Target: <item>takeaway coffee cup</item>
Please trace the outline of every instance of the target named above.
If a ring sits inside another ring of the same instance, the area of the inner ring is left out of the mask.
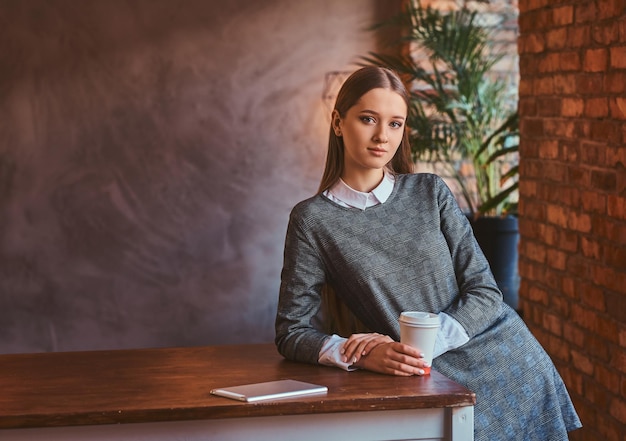
[[[430,364],[432,363],[434,346],[438,330],[440,325],[438,314],[418,311],[406,311],[401,313],[399,320],[401,338],[401,342],[409,345],[417,349],[424,354],[424,360]],[[425,373],[430,374],[430,368],[425,368]]]

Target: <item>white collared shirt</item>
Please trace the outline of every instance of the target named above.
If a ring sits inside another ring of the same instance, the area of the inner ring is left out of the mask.
[[[336,203],[345,207],[357,208],[363,210],[376,205],[384,203],[389,199],[394,187],[395,177],[385,170],[382,182],[370,192],[366,193],[354,190],[341,179],[331,188],[323,192],[324,196]],[[461,346],[469,341],[469,336],[460,323],[447,314],[439,312],[440,328],[436,339],[434,351],[434,358],[448,351]],[[319,354],[318,361],[322,365],[336,366],[348,371],[354,370],[351,359],[344,363],[342,359],[341,350],[347,339],[333,334],[325,342]]]
[[[362,210],[386,202],[392,192],[394,187],[395,179],[392,174],[385,172],[381,183],[369,193],[361,192],[353,189],[349,186],[340,178],[338,182],[332,187],[323,193],[327,197],[334,202],[346,207],[358,208]]]

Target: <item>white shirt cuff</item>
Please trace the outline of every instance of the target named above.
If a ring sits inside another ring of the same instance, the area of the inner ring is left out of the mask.
[[[433,354],[433,359],[449,351],[457,348],[463,345],[469,341],[469,336],[461,324],[449,315],[442,312],[438,314],[440,319],[440,328],[437,334]]]
[[[328,366],[335,366],[347,371],[358,370],[349,363],[343,361],[341,351],[342,348],[347,339],[334,334],[326,340],[319,354],[318,361],[320,364]]]

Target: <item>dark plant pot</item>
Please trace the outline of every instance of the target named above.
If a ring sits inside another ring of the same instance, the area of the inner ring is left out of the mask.
[[[514,309],[518,310],[520,280],[518,268],[518,250],[519,234],[517,217],[511,216],[504,217],[480,217],[474,220],[470,220],[476,238],[489,263],[497,284],[503,294],[504,301]]]

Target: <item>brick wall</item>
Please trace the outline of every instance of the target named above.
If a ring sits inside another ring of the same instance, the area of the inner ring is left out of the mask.
[[[521,145],[520,150],[520,272],[521,276],[520,305],[528,325],[553,358],[567,385],[585,428],[570,435],[572,440],[624,441],[626,433],[626,242],[626,3],[622,0],[519,0],[519,24]]]

